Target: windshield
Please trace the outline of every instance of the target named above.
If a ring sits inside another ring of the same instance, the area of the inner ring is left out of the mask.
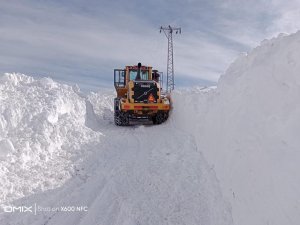
[[[149,80],[149,74],[148,70],[141,70],[140,76],[141,78],[141,80]],[[130,70],[129,72],[129,76],[130,80],[136,80],[137,74],[137,70]]]

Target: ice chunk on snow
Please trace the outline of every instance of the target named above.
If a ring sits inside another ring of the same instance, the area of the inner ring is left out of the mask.
[[[15,149],[12,143],[9,139],[5,139],[0,141],[0,159],[5,159],[5,158],[8,154],[13,153]]]

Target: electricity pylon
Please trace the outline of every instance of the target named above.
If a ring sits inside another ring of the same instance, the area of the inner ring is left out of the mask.
[[[166,89],[169,94],[173,89],[174,91],[174,69],[173,50],[173,32],[181,34],[181,28],[179,28],[171,27],[170,25],[167,27],[160,27],[160,34],[162,30],[163,31],[168,40],[168,46],[167,65],[167,87]]]

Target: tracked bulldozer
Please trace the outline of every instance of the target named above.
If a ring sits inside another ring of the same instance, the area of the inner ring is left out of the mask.
[[[162,93],[162,74],[148,66],[142,66],[140,62],[135,66],[126,66],[125,69],[114,69],[114,85],[116,90],[117,96],[114,100],[114,121],[117,126],[126,126],[130,124],[130,121],[153,121],[153,124],[160,124],[168,119],[170,107],[170,97]]]

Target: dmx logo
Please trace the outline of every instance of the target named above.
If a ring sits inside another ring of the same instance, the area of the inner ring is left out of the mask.
[[[11,213],[17,212],[22,213],[33,213],[33,206],[2,206],[2,207],[4,211],[4,212]]]
[[[89,207],[81,205],[74,206],[76,205],[62,206],[58,206],[46,207],[40,206],[35,203],[32,205],[23,205],[19,206],[11,205],[0,205],[0,206],[6,214],[7,213],[31,213],[35,215],[40,212],[60,212],[64,213],[77,212],[87,212]]]

